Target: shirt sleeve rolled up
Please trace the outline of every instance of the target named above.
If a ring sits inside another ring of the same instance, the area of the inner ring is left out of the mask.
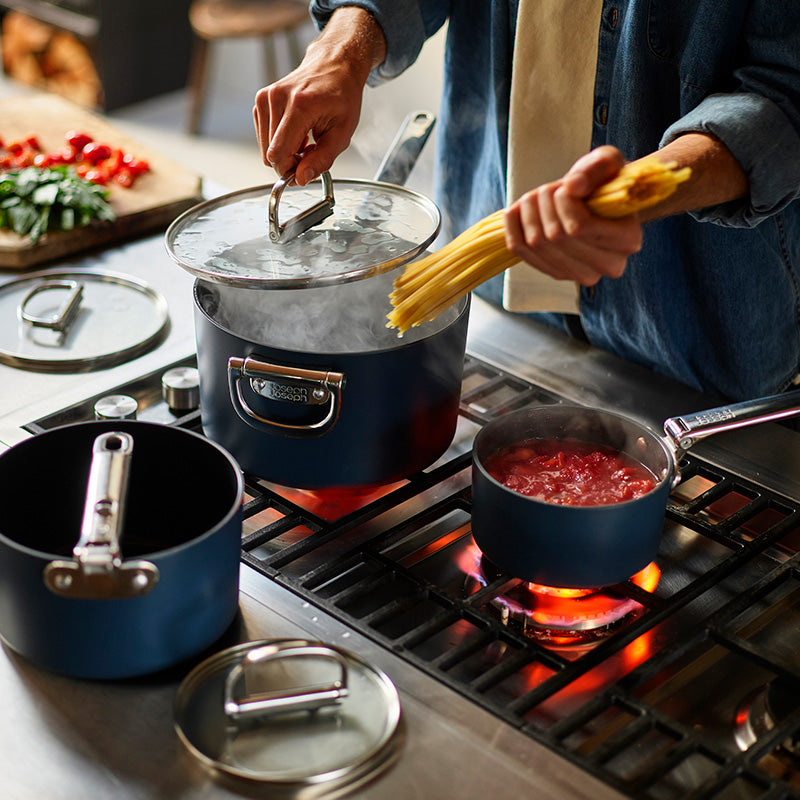
[[[416,0],[311,0],[310,7],[312,16],[318,28],[323,28],[336,8],[343,6],[357,6],[370,12],[383,30],[387,51],[386,60],[372,71],[368,83],[373,86],[396,77],[413,64],[418,57],[425,42],[441,25],[446,17],[446,11],[441,8],[447,4],[439,2],[420,2]]]
[[[747,175],[749,183],[749,194],[743,199],[691,212],[696,219],[734,227],[753,227],[767,217],[779,211],[800,195],[800,136],[784,112],[771,99],[759,94],[740,92],[739,93],[710,95],[691,111],[668,128],[662,139],[661,146],[684,134],[695,132],[713,135],[725,144]]]

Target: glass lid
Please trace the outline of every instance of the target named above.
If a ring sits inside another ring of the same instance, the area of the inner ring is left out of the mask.
[[[184,269],[203,280],[234,286],[267,289],[295,289],[344,283],[382,273],[408,262],[425,250],[437,235],[442,217],[433,200],[399,185],[359,179],[332,180],[326,172],[321,178],[302,188],[279,181],[274,184],[244,189],[201,203],[179,216],[166,231],[166,246],[171,257]]]
[[[304,640],[281,639],[247,642],[217,653],[193,669],[180,685],[175,702],[175,729],[186,747],[200,761],[215,770],[237,777],[277,785],[298,787],[319,784],[339,787],[374,774],[385,764],[401,715],[398,693],[386,674],[348,650],[324,643]]]
[[[83,372],[111,367],[142,355],[161,343],[169,331],[169,317],[166,299],[149,285],[134,277],[107,271],[77,269],[66,272],[40,271],[0,286],[0,363],[32,371],[58,373]]]

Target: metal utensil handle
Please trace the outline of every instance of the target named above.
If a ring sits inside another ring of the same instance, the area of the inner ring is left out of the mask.
[[[393,142],[380,165],[374,178],[375,182],[385,182],[400,185],[404,185],[422,150],[434,126],[436,119],[432,113],[424,110],[418,110],[410,113],[405,119]]]
[[[282,366],[260,361],[252,357],[229,357],[228,362],[228,378],[230,399],[236,413],[246,423],[255,429],[296,437],[318,437],[326,434],[338,421],[341,409],[341,395],[345,380],[343,373]],[[279,422],[259,415],[248,404],[242,392],[241,381],[249,378],[253,391],[270,399],[301,403],[307,405],[326,405],[327,409],[321,419],[307,424],[294,424]],[[275,387],[283,387],[283,391],[279,393]]]
[[[264,645],[250,650],[240,662],[234,666],[226,676],[224,688],[224,711],[229,720],[235,723],[264,718],[286,713],[306,710],[311,711],[338,704],[348,696],[347,677],[347,665],[342,655],[334,649],[324,645],[308,644],[297,645],[283,642]],[[235,697],[237,686],[248,671],[259,665],[280,659],[314,657],[330,660],[339,669],[338,678],[328,683],[298,687],[290,690],[258,693],[239,699]]]
[[[79,310],[83,292],[83,285],[74,280],[45,280],[32,288],[23,299],[19,307],[19,316],[23,322],[33,327],[39,327],[54,330],[60,333],[66,333],[76,319]],[[67,290],[69,293],[64,301],[54,314],[45,317],[32,314],[27,311],[27,304],[37,295],[43,292],[53,290]]]
[[[664,429],[669,439],[679,453],[686,450],[699,440],[715,434],[770,421],[775,421],[797,415],[800,411],[800,390],[783,393],[666,419]]]
[[[270,195],[268,208],[269,234],[270,240],[277,243],[284,243],[295,238],[332,214],[335,203],[333,184],[330,173],[326,171],[321,174],[320,178],[324,194],[323,199],[314,205],[300,212],[281,226],[279,219],[279,203],[285,188],[294,183],[296,170],[292,169],[273,184]]]
[[[98,435],[94,441],[80,536],[73,550],[73,560],[55,560],[45,567],[44,577],[46,585],[55,593],[71,597],[94,599],[139,595],[151,590],[158,578],[158,569],[147,561],[132,561],[123,563],[119,543],[124,517],[133,445],[133,439],[128,433],[113,431]]]

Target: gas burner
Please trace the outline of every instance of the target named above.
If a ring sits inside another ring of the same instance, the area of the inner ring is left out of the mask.
[[[800,695],[797,684],[786,678],[777,677],[771,682],[760,687],[745,699],[736,713],[734,737],[739,750],[746,751],[760,738],[770,732],[790,714],[800,708]],[[779,750],[796,758],[800,757],[800,735],[794,735],[784,740],[780,745]]]
[[[353,487],[338,487],[318,489],[302,489],[276,485],[271,485],[275,492],[306,511],[328,522],[335,521],[362,508],[389,493],[402,484],[402,482],[375,486]]]
[[[623,624],[637,617],[643,609],[640,603],[626,596],[621,588],[576,589],[553,587],[512,579],[502,589],[502,593],[494,597],[489,605],[504,623],[518,626],[526,637],[547,643],[555,647],[569,647],[593,645],[609,635]],[[479,587],[488,585],[504,575],[484,556],[476,545],[471,544],[460,563],[468,581]],[[648,592],[654,591],[661,574],[654,562],[630,578],[630,582]]]

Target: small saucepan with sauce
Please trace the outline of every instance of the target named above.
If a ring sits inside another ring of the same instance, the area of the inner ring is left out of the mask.
[[[667,499],[680,478],[677,466],[683,453],[700,439],[716,433],[800,414],[800,390],[667,419],[664,436],[625,416],[604,410],[561,404],[520,409],[489,422],[475,437],[472,465],[472,533],[477,546],[494,565],[516,577],[539,584],[558,587],[591,588],[612,585],[628,579],[654,559],[659,548]]]

